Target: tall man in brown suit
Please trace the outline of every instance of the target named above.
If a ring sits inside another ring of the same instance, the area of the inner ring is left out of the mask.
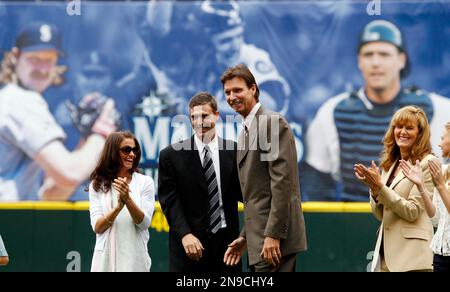
[[[247,244],[250,269],[257,272],[290,271],[295,271],[297,253],[306,250],[306,236],[304,220],[301,203],[296,148],[293,134],[285,118],[278,113],[266,111],[259,102],[259,90],[253,75],[245,65],[241,64],[225,71],[221,78],[226,98],[229,105],[244,118],[243,129],[239,137],[237,158],[238,172],[244,203],[245,226],[239,238],[233,241],[225,253],[224,260],[227,265],[233,265],[239,262],[244,249]]]

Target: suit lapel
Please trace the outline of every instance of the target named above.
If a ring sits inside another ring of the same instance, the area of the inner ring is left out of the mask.
[[[390,169],[386,172],[382,172],[382,179],[385,185],[386,183],[387,185],[387,182],[390,176],[394,169],[395,168],[396,162],[389,168]]]
[[[240,162],[246,154],[247,153],[245,145],[246,143],[245,139],[246,139],[245,135],[245,131],[244,127],[243,127],[239,135],[238,139],[237,158],[238,165]]]
[[[238,142],[238,164],[239,164],[243,161],[247,154],[249,150],[257,150],[258,122],[259,117],[263,112],[264,110],[262,106],[261,106],[256,113],[254,118],[250,126],[248,137],[245,136],[245,129],[243,128],[240,135]]]
[[[203,173],[203,169],[199,155],[197,146],[194,139],[194,136],[192,136],[191,141],[191,146],[187,152],[188,154],[188,166],[191,170],[191,175],[194,175],[195,177],[194,181],[197,181],[200,185],[205,191],[207,194],[207,188],[205,179]]]
[[[222,196],[223,196],[225,192],[225,188],[228,184],[229,178],[231,177],[233,166],[233,161],[232,159],[228,157],[228,150],[225,150],[224,145],[224,140],[219,137],[218,136],[219,148],[219,156],[220,172],[221,190]]]
[[[396,176],[389,187],[389,189],[394,189],[397,184],[402,180],[405,178],[405,177],[402,171],[400,171]],[[386,184],[388,180],[395,168],[398,162],[398,159],[390,168],[388,172],[383,176],[382,177],[383,182]]]
[[[397,184],[401,182],[405,177],[405,176],[402,171],[396,176],[396,177],[393,182],[390,188],[393,189],[395,188]]]
[[[258,126],[258,122],[259,114],[261,110],[261,108],[260,108],[255,116],[255,117],[250,127],[249,132],[248,150],[257,150],[257,142]]]
[[[390,187],[390,189],[394,189],[397,184],[402,181],[405,177],[406,176],[402,173],[404,172],[400,170],[396,177],[394,179]]]

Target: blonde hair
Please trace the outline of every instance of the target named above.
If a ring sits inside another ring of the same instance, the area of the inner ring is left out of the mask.
[[[422,160],[424,157],[432,152],[430,140],[430,128],[428,120],[424,111],[420,107],[414,106],[407,106],[400,109],[396,112],[391,120],[390,125],[384,137],[383,144],[384,142],[384,148],[381,155],[381,162],[380,166],[387,171],[400,157],[400,149],[397,145],[395,140],[394,131],[395,127],[399,125],[406,125],[410,123],[417,123],[419,129],[419,133],[413,146],[410,151],[410,161]]]
[[[4,56],[0,66],[0,83],[7,84],[11,83],[18,84],[19,82],[17,74],[15,72],[15,67],[17,63],[17,57],[15,52],[11,51],[4,52]],[[64,83],[64,79],[63,75],[67,70],[67,66],[55,66],[55,70],[51,73],[52,75],[52,82],[51,84],[56,86],[60,85]]]

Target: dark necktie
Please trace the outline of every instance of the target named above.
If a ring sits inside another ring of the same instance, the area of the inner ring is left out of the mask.
[[[211,151],[207,145],[204,149],[205,154],[203,164],[203,171],[207,184],[208,191],[209,197],[209,211],[210,219],[209,226],[212,233],[216,233],[220,229],[221,225],[220,203],[219,196],[218,185],[215,172],[214,165],[211,155]]]

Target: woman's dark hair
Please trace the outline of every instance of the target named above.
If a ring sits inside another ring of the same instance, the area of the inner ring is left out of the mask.
[[[93,189],[97,192],[101,191],[105,193],[109,192],[112,182],[116,178],[121,166],[120,155],[120,145],[124,139],[134,139],[135,145],[138,149],[135,154],[135,159],[133,163],[133,167],[129,170],[130,174],[136,173],[141,157],[141,148],[135,136],[131,132],[127,131],[125,132],[112,132],[107,138],[98,163],[95,169],[91,174],[90,179],[93,185]]]

